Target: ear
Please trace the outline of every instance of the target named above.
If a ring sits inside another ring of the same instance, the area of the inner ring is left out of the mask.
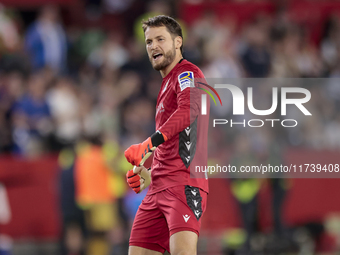
[[[175,38],[175,47],[176,49],[180,49],[181,45],[182,47],[183,42],[182,37],[178,36]]]

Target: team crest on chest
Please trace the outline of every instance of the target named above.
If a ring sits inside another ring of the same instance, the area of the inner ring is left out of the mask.
[[[158,106],[156,111],[156,115],[159,113],[161,113],[165,111],[165,109],[162,101]]]

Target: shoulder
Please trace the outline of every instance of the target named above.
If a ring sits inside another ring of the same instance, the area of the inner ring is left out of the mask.
[[[176,84],[178,84],[178,86],[176,86],[176,90],[179,92],[183,91],[186,88],[190,87],[194,87],[194,80],[197,78],[201,78],[202,74],[199,68],[195,65],[186,60],[182,60],[179,64],[177,68],[173,78],[176,80]]]
[[[182,61],[176,69],[176,71],[173,78],[177,80],[182,90],[182,86],[185,88],[189,86],[195,87],[194,86],[194,79],[200,78],[204,78],[204,76],[202,72],[197,66],[186,60],[182,60]]]
[[[190,73],[191,72],[195,78],[203,78],[204,76],[202,72],[197,66],[190,62],[184,59],[179,65],[179,66],[176,71],[177,71],[176,74],[177,76],[184,75],[185,77],[185,73],[188,72]]]
[[[204,76],[200,69],[197,66],[186,60],[182,60],[178,65],[174,71],[172,78],[176,85],[174,87],[177,92],[181,92],[186,88],[191,87],[195,87],[195,79],[200,78],[204,78]]]

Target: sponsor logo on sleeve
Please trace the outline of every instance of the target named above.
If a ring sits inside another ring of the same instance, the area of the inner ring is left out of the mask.
[[[178,76],[179,84],[181,91],[182,91],[186,88],[190,87],[194,87],[194,77],[193,72],[187,71],[182,73]]]

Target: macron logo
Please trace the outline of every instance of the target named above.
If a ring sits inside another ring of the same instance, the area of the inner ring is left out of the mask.
[[[191,135],[190,134],[191,129],[190,126],[186,128],[185,131],[187,136]]]
[[[195,213],[196,217],[199,217],[201,213],[199,210],[195,210]]]
[[[186,145],[188,151],[190,151],[191,143],[189,140],[185,145]]]
[[[188,222],[188,221],[191,216],[187,215],[183,215],[183,217],[186,223]]]

